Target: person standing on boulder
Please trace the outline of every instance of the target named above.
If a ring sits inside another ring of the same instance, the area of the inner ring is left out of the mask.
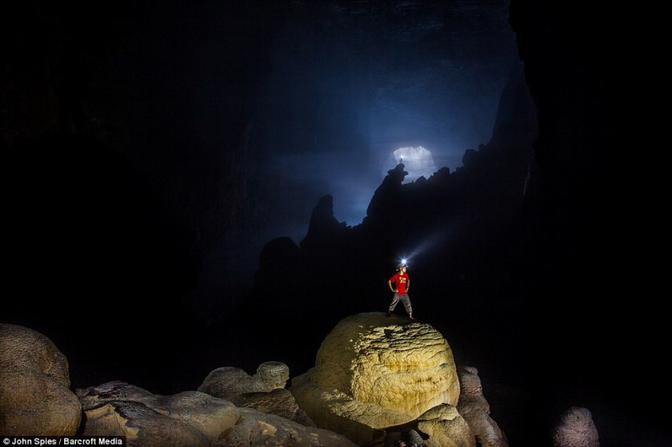
[[[408,293],[410,286],[410,278],[407,272],[406,264],[402,263],[398,268],[396,273],[388,280],[388,285],[391,291],[394,293],[393,298],[388,310],[388,316],[391,316],[400,299],[410,319],[414,319],[412,315],[412,305]]]

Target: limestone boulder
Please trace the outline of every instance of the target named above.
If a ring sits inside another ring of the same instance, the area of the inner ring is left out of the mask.
[[[99,406],[85,410],[86,421],[83,433],[86,436],[125,436],[129,446],[156,447],[168,446],[177,447],[206,447],[212,445],[211,440],[196,428],[178,419],[159,412],[140,402],[126,401],[110,401]]]
[[[294,397],[291,392],[285,389],[276,389],[269,392],[247,393],[236,396],[231,401],[238,407],[252,408],[265,413],[274,414],[300,423],[307,426],[315,426],[314,422],[308,416],[298,405]]]
[[[69,368],[67,359],[49,338],[38,332],[22,326],[10,324],[0,324],[0,371],[29,369],[37,371],[47,376],[66,387],[70,387]]]
[[[250,375],[240,368],[230,367],[223,367],[212,370],[197,390],[213,396],[229,400],[239,407],[253,408],[265,413],[278,415],[295,421],[308,426],[316,425],[298,405],[293,395],[284,388],[289,378],[289,368],[282,362],[265,362],[259,365],[255,374]]]
[[[347,438],[325,430],[306,426],[280,416],[263,413],[251,408],[238,408],[231,402],[197,391],[189,391],[167,396],[156,395],[139,387],[122,382],[112,382],[77,391],[86,414],[85,435],[119,435],[127,437],[129,445],[135,447],[157,447],[161,446],[188,447],[210,446],[235,447],[286,446],[293,447],[354,447]]]
[[[317,353],[315,367],[292,380],[290,391],[294,394],[299,405],[317,425],[345,435],[360,445],[374,444],[381,430],[413,421],[429,410],[441,404],[457,405],[460,392],[459,381],[451,349],[443,335],[430,325],[400,317],[389,317],[382,313],[365,313],[351,316],[339,322],[326,337]]]
[[[244,370],[234,367],[224,367],[218,368],[210,372],[197,390],[211,395],[217,397],[229,400],[241,394],[248,393],[268,392],[278,389],[284,388],[289,378],[289,370],[288,366],[280,362],[264,362],[258,366],[256,373],[252,375],[247,374]]]
[[[77,432],[81,418],[81,407],[78,399],[69,389],[70,383],[67,359],[47,337],[29,328],[10,324],[0,324],[0,433],[8,435],[73,435]]]
[[[424,440],[416,430],[412,429],[405,429],[400,431],[391,431],[387,433],[385,440],[384,447],[397,447],[401,446],[410,447],[425,447],[426,445]]]
[[[216,445],[223,447],[275,446],[280,447],[355,447],[357,446],[345,437],[327,430],[306,426],[276,415],[263,413],[250,408],[240,408],[240,420],[233,428],[224,435]]]
[[[141,446],[180,445],[210,445],[218,440],[221,434],[235,425],[240,417],[238,410],[231,402],[195,391],[189,391],[167,396],[153,394],[139,387],[122,382],[115,381],[77,391],[86,415],[85,434],[117,434],[129,437],[129,444]]]
[[[428,447],[476,447],[476,441],[475,437],[467,423],[454,406],[446,404],[442,404],[428,411],[419,417],[417,421],[417,426],[419,431],[429,436],[429,439],[424,443]]]
[[[508,442],[506,436],[490,415],[490,407],[484,395],[481,381],[476,367],[465,367],[460,370],[461,389],[462,389],[458,406],[458,410],[460,414],[467,422],[479,443],[483,447],[508,447]]]
[[[572,407],[562,414],[560,421],[553,431],[553,443],[554,447],[599,447],[599,434],[593,421],[591,412],[588,409],[580,407]]]

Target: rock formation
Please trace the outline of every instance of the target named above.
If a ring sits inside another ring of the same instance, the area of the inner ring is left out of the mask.
[[[430,436],[426,443],[427,447],[476,447],[475,437],[471,431],[469,426],[454,406],[447,404],[443,404],[428,411],[419,417],[417,421],[418,430]]]
[[[424,440],[416,430],[412,429],[408,429],[403,431],[392,431],[388,433],[385,439],[385,447],[397,447],[401,446],[408,447],[422,447],[426,445]]]
[[[300,409],[293,395],[284,388],[289,378],[289,368],[282,362],[265,362],[260,364],[255,375],[251,376],[241,369],[233,367],[221,367],[210,372],[198,390],[216,397],[228,400],[240,407],[254,408],[265,413],[273,414],[287,418],[308,426],[314,426],[314,424],[304,411]]]
[[[110,382],[98,386],[76,391],[86,415],[84,433],[92,435],[113,434],[126,436],[132,444],[146,446],[158,446],[167,444],[184,445],[206,445],[217,440],[221,433],[233,427],[240,417],[236,407],[230,402],[197,392],[185,392],[170,396],[157,396],[141,388],[122,382]]]
[[[591,412],[587,408],[572,407],[563,414],[560,422],[553,432],[553,443],[554,447],[599,447],[599,437],[597,429],[593,421]]]
[[[224,367],[218,368],[210,372],[201,385],[197,390],[226,400],[245,393],[264,392],[269,392],[275,389],[283,389],[289,379],[289,368],[284,364],[280,362],[264,362],[258,366],[256,374],[251,376],[241,369],[233,367]]]
[[[508,447],[508,442],[504,434],[497,424],[490,416],[490,407],[483,393],[481,381],[476,368],[472,367],[465,367],[460,370],[461,393],[458,408],[459,413],[464,417],[479,443],[483,447]]]
[[[318,425],[346,435],[358,444],[373,444],[381,435],[381,430],[414,421],[431,409],[444,404],[455,406],[459,396],[459,383],[451,349],[443,336],[430,325],[380,313],[365,313],[351,316],[338,323],[323,342],[317,354],[315,367],[292,381],[291,390],[299,404]],[[427,421],[434,419],[452,420],[459,416],[455,410],[455,416],[445,416],[444,412],[436,417],[426,416]],[[427,423],[423,426],[436,434],[433,423]]]
[[[7,435],[75,435],[80,423],[81,411],[78,399],[70,390],[69,369],[67,359],[47,337],[35,331],[21,326],[9,324],[0,324],[0,433]]]
[[[217,445],[223,447],[273,446],[292,447],[357,447],[345,437],[327,430],[307,427],[303,425],[275,415],[262,413],[252,409],[240,408],[240,418],[238,422],[221,440]]]
[[[310,418],[298,405],[294,397],[290,391],[285,389],[276,389],[270,392],[248,393],[242,394],[231,399],[232,402],[238,407],[252,408],[261,412],[280,416],[300,423],[307,426],[315,426],[315,424]]]
[[[86,416],[84,435],[126,435],[131,446],[160,447],[165,445],[191,447],[205,446],[238,447],[267,446],[310,447],[352,447],[352,443],[340,435],[321,429],[309,427],[279,416],[268,414],[249,408],[238,408],[230,402],[196,391],[190,391],[168,396],[155,395],[141,388],[121,382],[112,382],[78,391]]]

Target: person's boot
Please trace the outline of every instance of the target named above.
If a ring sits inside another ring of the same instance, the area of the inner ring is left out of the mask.
[[[412,320],[416,320],[415,319],[412,315],[413,314],[409,314],[409,318]]]
[[[392,317],[392,312],[388,311],[386,316],[388,317]]]

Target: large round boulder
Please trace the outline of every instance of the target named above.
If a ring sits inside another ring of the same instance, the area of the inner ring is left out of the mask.
[[[67,359],[47,337],[29,328],[10,324],[0,324],[0,433],[7,435],[73,435],[77,432],[81,418],[81,409],[78,398],[69,389],[70,383]]]
[[[292,380],[291,390],[299,404],[317,425],[346,435],[358,444],[375,443],[376,431],[410,422],[434,407],[444,404],[455,406],[459,400],[460,388],[451,348],[441,333],[430,325],[400,317],[389,317],[382,313],[366,313],[350,316],[339,322],[324,340],[317,354],[315,367]]]

